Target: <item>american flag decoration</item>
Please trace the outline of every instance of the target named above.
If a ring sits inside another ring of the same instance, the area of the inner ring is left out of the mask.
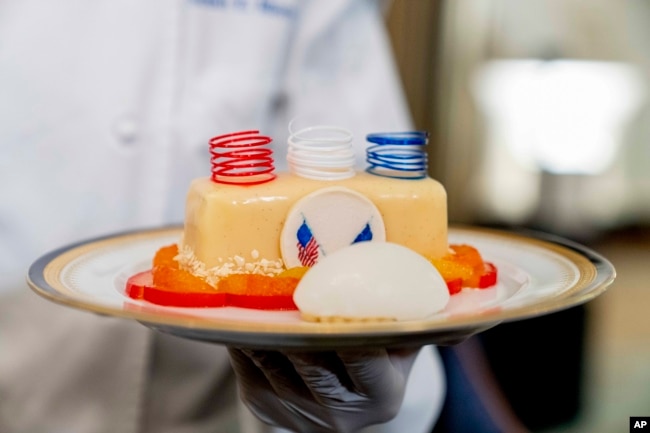
[[[302,223],[298,229],[296,234],[298,240],[297,244],[298,252],[298,259],[303,266],[312,266],[317,262],[319,255],[319,246],[309,227],[304,219]]]

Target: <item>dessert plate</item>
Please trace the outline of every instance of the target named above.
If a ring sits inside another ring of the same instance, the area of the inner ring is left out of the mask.
[[[123,291],[128,277],[139,271],[149,269],[154,252],[162,246],[178,242],[182,234],[181,227],[167,227],[140,231],[120,233],[63,247],[38,259],[29,269],[28,283],[36,293],[54,302],[90,312],[135,320],[151,328],[183,337],[236,346],[273,349],[309,349],[320,350],[349,347],[380,346],[386,347],[431,344],[443,345],[456,343],[500,323],[525,319],[558,311],[590,301],[605,291],[615,279],[615,270],[609,261],[592,250],[564,239],[537,233],[521,233],[471,227],[449,227],[449,243],[467,243],[477,248],[485,259],[499,267],[498,285],[488,289],[467,289],[453,296],[444,310],[424,320],[392,322],[315,323],[302,321],[297,311],[262,311],[230,307],[222,308],[183,308],[158,306],[144,301],[130,299]]]

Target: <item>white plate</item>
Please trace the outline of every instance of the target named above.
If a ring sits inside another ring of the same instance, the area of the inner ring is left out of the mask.
[[[67,246],[41,257],[29,268],[28,283],[37,293],[55,302],[91,312],[136,320],[152,328],[184,337],[238,346],[281,349],[300,348],[318,349],[367,346],[395,346],[417,344],[452,344],[504,321],[514,321],[550,313],[587,302],[605,291],[615,278],[615,270],[609,261],[586,247],[562,239],[539,234],[523,235],[509,232],[468,227],[450,227],[449,242],[453,244],[466,243],[478,248],[485,260],[496,264],[499,274],[497,286],[487,289],[466,289],[453,297],[445,310],[425,320],[369,323],[312,323],[301,320],[297,311],[262,311],[231,307],[221,308],[187,308],[165,307],[131,299],[124,294],[125,280],[137,271],[148,269],[155,251],[162,246],[179,242],[182,230],[179,226],[111,235]]]

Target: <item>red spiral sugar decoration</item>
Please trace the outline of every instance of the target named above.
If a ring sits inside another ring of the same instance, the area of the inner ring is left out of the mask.
[[[258,130],[251,130],[219,135],[209,140],[211,158],[212,174],[211,179],[216,183],[243,185],[252,185],[261,184],[273,180],[276,176],[273,172],[275,168],[271,149],[265,146],[272,141],[271,137],[260,135]]]

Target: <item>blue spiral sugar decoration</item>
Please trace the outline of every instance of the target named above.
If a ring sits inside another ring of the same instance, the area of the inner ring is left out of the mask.
[[[374,144],[366,149],[366,160],[369,165],[366,171],[372,174],[387,177],[405,179],[420,179],[426,177],[428,173],[426,147],[428,140],[428,133],[424,131],[409,131],[405,132],[383,133],[375,133],[367,135],[367,141]]]

